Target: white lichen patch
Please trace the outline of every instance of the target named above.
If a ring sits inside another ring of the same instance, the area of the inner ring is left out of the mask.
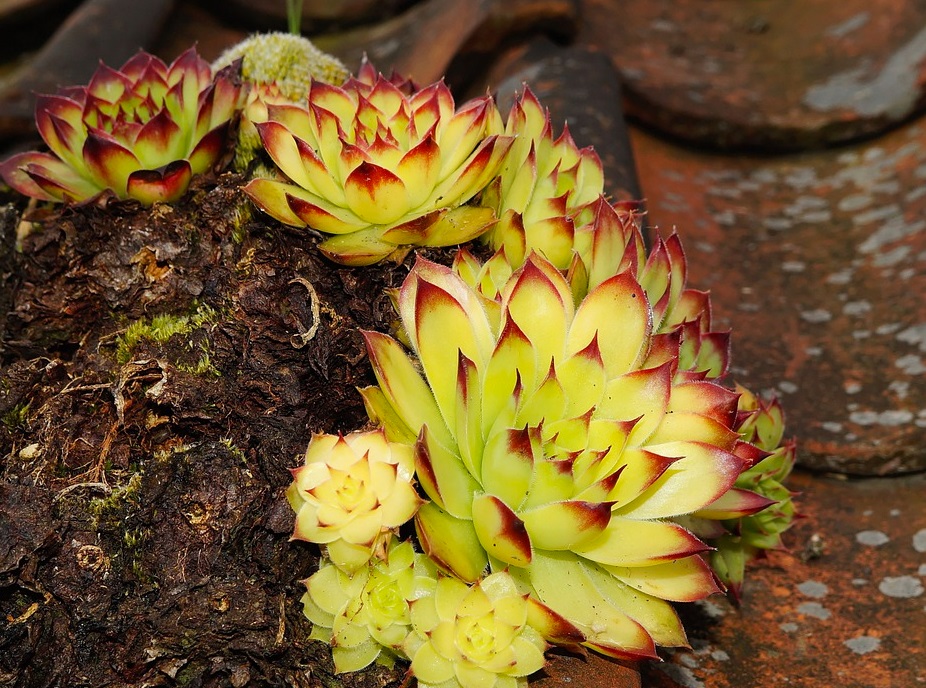
[[[832,313],[824,309],[814,309],[810,310],[805,310],[800,312],[801,319],[809,323],[818,324],[829,322],[833,318]]]
[[[921,581],[917,577],[911,576],[899,576],[897,577],[885,577],[879,584],[879,589],[884,595],[894,598],[912,598],[921,596],[924,592],[924,587]]]
[[[791,394],[796,393],[799,389],[798,385],[790,381],[784,380],[778,384],[778,388],[783,392],[787,394]]]
[[[863,411],[856,411],[849,414],[849,420],[859,425],[868,426],[878,425],[888,427],[897,427],[912,422],[915,418],[911,411],[904,409],[893,409],[880,412],[867,410]]]
[[[818,602],[805,602],[797,607],[797,612],[801,614],[821,620],[827,620],[832,616],[831,612]]]
[[[873,636],[863,635],[844,641],[844,645],[857,654],[863,655],[875,651],[879,649],[881,644],[881,639]]]
[[[676,683],[684,688],[705,688],[704,683],[698,679],[688,667],[680,666],[671,662],[661,662],[655,666]]]
[[[804,595],[816,599],[820,599],[826,596],[829,591],[828,586],[818,581],[809,580],[801,583],[797,586],[798,590]]]
[[[784,272],[793,273],[801,273],[805,271],[806,267],[806,263],[802,261],[794,260],[785,261],[781,264],[781,268]]]
[[[888,386],[888,390],[892,391],[900,399],[905,399],[908,395],[910,386],[908,382],[894,380]]]
[[[831,274],[825,279],[828,284],[841,285],[849,284],[853,277],[853,270],[850,268],[847,268]]]
[[[841,212],[856,212],[871,205],[874,200],[873,196],[866,194],[853,194],[843,198],[838,202],[837,207]]]
[[[787,633],[793,633],[797,631],[799,627],[798,624],[791,622],[787,622],[779,624],[779,628],[783,631]]]
[[[860,544],[873,547],[877,547],[885,544],[890,541],[890,538],[883,532],[876,530],[865,530],[856,534],[856,541]]]
[[[904,372],[909,375],[918,375],[926,372],[926,364],[924,364],[922,358],[914,354],[910,354],[901,357],[895,360],[895,366]]]
[[[909,256],[911,250],[909,246],[901,245],[893,249],[884,253],[880,253],[875,256],[872,261],[873,265],[880,268],[896,266]]]
[[[866,314],[872,310],[872,305],[869,301],[861,300],[859,301],[854,301],[846,303],[843,307],[843,312],[845,315],[857,317]]]
[[[833,421],[826,421],[821,424],[821,428],[829,432],[836,433],[840,433],[843,429],[843,424],[839,422]]]
[[[920,351],[926,352],[926,323],[918,323],[899,332],[896,337],[900,341],[909,344],[917,346]]]
[[[912,537],[913,546],[916,551],[920,553],[926,553],[926,529],[921,529]]]

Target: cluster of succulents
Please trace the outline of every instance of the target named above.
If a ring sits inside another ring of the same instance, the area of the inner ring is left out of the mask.
[[[42,201],[81,202],[105,191],[149,203],[178,199],[192,176],[216,164],[229,123],[242,109],[276,168],[249,180],[243,190],[263,211],[286,225],[320,232],[319,250],[336,262],[357,267],[388,258],[401,259],[415,246],[452,246],[481,237],[488,250],[459,249],[450,267],[418,257],[394,299],[399,318],[394,333],[363,332],[377,384],[360,390],[373,429],[313,437],[286,495],[297,516],[293,536],[322,546],[321,566],[305,583],[304,612],[313,624],[312,637],[331,643],[338,671],[354,671],[376,662],[406,661],[422,688],[517,687],[542,666],[548,646],[589,647],[614,657],[655,657],[656,647],[686,644],[686,635],[671,602],[697,600],[725,589],[738,596],[747,559],[779,546],[795,510],[783,483],[794,463],[794,443],[784,441],[781,407],[727,384],[729,333],[713,331],[709,295],[687,286],[686,257],[675,233],[646,250],[639,205],[606,198],[602,166],[592,149],[579,149],[566,130],[555,137],[549,115],[527,89],[504,120],[489,96],[458,105],[442,81],[423,88],[401,78],[380,76],[368,62],[348,79],[336,63],[317,60],[299,47],[255,40],[220,59],[216,73],[190,51],[169,66],[141,53],[117,71],[102,66],[88,87],[40,98],[36,122],[52,153],[24,153],[0,165],[7,184]],[[275,55],[298,62],[295,84],[266,64]],[[244,68],[244,87],[231,75]]]

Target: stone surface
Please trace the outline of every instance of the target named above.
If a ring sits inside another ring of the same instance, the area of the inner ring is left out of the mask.
[[[396,71],[425,85],[446,76],[451,86],[461,87],[473,77],[473,61],[480,63],[511,36],[547,29],[561,36],[570,34],[576,22],[575,7],[571,0],[475,0],[468,2],[453,0],[425,0],[399,16],[376,25],[338,34],[319,35],[311,37],[319,48],[337,56],[350,68],[355,68],[364,54],[384,73]],[[451,64],[458,59],[465,65],[450,75]]]
[[[86,0],[59,28],[41,50],[0,86],[0,139],[16,136],[24,136],[34,131],[34,97],[36,93],[55,92],[58,87],[87,83],[101,60],[112,66],[118,67],[139,49],[150,45],[159,32],[173,5],[172,0]]]
[[[839,2],[793,2],[789,0],[752,0],[743,3],[726,0],[627,0],[618,4],[604,0],[583,0],[582,39],[610,53],[625,80],[628,114],[670,134],[711,146],[798,149],[879,133],[923,106],[926,54],[926,6],[913,0],[843,0]]]
[[[799,462],[814,469],[862,474],[882,474],[926,469],[926,194],[926,124],[911,124],[873,141],[847,148],[812,154],[766,157],[704,155],[635,131],[632,137],[643,193],[648,202],[648,221],[668,233],[676,225],[689,257],[689,284],[712,291],[716,324],[733,328],[733,372],[737,380],[758,391],[774,391],[782,397],[790,433],[799,437]]]
[[[801,492],[800,507],[806,516],[784,537],[794,553],[778,553],[748,569],[744,598],[738,610],[720,596],[683,611],[692,649],[664,652],[667,662],[643,664],[643,685],[649,688],[754,688],[771,686],[871,688],[912,687],[926,683],[926,501],[926,475],[887,479],[837,480],[797,472],[790,485]],[[880,545],[859,542],[859,534],[874,531],[882,533]]]
[[[480,83],[469,92],[474,96],[489,90],[496,95],[501,113],[507,114],[517,94],[522,93],[526,84],[550,112],[556,136],[567,122],[571,134],[579,147],[592,146],[601,158],[605,175],[606,193],[618,200],[639,199],[641,194],[627,128],[620,109],[621,96],[619,79],[606,55],[579,46],[561,47],[543,36],[505,52]]]
[[[415,0],[302,0],[302,30],[308,32],[314,32],[333,26],[349,26],[380,21],[397,13],[415,2]],[[254,29],[267,30],[287,30],[287,2],[283,0],[223,0],[218,10],[245,22]]]
[[[620,662],[590,652],[585,658],[566,654],[554,654],[544,669],[530,681],[531,688],[561,688],[568,685],[584,688],[641,688],[640,674],[637,664]]]

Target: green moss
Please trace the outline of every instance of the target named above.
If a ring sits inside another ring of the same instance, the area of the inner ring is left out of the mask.
[[[215,322],[218,318],[216,311],[203,303],[191,315],[182,315],[162,314],[154,316],[151,320],[140,320],[131,323],[117,339],[115,355],[117,362],[124,365],[130,361],[139,342],[148,341],[164,344],[177,335],[186,335],[207,324]],[[178,368],[187,372],[199,371],[203,373],[219,374],[208,360],[208,352],[204,348],[206,360],[185,368],[180,366]]]
[[[235,444],[231,438],[222,438],[220,441],[223,446],[229,451],[229,454],[244,465],[246,465],[247,461],[246,457],[243,451]]]
[[[23,402],[16,405],[0,418],[0,422],[11,432],[25,427],[27,422],[30,405],[28,402]]]
[[[121,519],[121,512],[126,506],[136,502],[136,498],[141,486],[142,472],[140,471],[133,474],[125,484],[113,489],[111,493],[105,497],[92,499],[89,505],[89,511],[99,524],[100,519],[104,520],[108,514],[118,511],[117,517]]]

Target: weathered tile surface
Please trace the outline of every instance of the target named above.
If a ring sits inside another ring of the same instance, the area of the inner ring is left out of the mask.
[[[923,65],[926,60],[926,6],[912,0],[843,0],[839,2],[794,2],[790,0],[751,0],[745,3],[720,0],[583,0],[583,39],[611,54],[625,79],[630,114],[671,134],[713,146],[762,146],[797,149],[879,132],[907,116],[924,103]]]
[[[803,474],[794,475],[793,486],[802,492],[801,506],[807,517],[785,537],[795,553],[775,555],[748,571],[744,600],[738,610],[719,597],[693,608],[686,626],[693,649],[665,652],[667,662],[643,665],[643,685],[649,688],[767,688],[773,686],[812,688],[839,686],[846,688],[912,688],[926,683],[926,501],[926,476],[853,481],[829,479]]]
[[[733,329],[733,366],[736,379],[758,391],[775,391],[783,398],[790,433],[799,436],[799,461],[814,469],[877,474],[926,469],[926,123],[915,123],[858,146],[808,154],[773,157],[723,156],[689,150],[635,131],[633,139],[641,184],[650,210],[648,221],[668,232],[676,225],[689,255],[691,284],[712,290],[716,321]]]

